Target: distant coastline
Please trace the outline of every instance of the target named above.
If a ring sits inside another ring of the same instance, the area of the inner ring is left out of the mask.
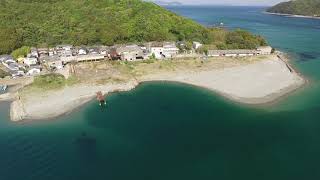
[[[320,19],[320,17],[312,16],[297,15],[293,14],[279,13],[274,13],[265,11],[262,13],[273,15],[288,17],[295,18],[300,18],[315,19]]]

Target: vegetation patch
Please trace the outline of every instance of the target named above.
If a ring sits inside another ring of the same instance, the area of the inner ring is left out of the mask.
[[[30,51],[30,47],[26,46],[24,46],[22,47],[17,49],[12,52],[11,55],[16,59],[20,57],[26,57],[27,55]]]
[[[0,78],[3,78],[7,76],[11,76],[10,75],[8,72],[4,71],[1,69],[0,70]]]
[[[231,48],[254,48],[257,46],[266,44],[263,38],[243,31],[232,32],[221,28],[207,28],[189,19],[182,17],[159,6],[153,3],[140,0],[52,0],[17,0],[3,1],[0,1],[0,54],[9,53],[18,48],[23,47],[16,52],[14,52],[14,56],[25,55],[26,46],[47,47],[52,47],[58,44],[87,45],[92,45],[99,44],[110,45],[128,43],[138,43],[154,41],[186,41],[186,49],[191,49],[191,41],[198,41],[205,44],[214,44],[218,49]]]
[[[51,73],[53,74],[49,74],[37,76],[34,78],[34,82],[30,85],[33,87],[39,88],[42,89],[57,89],[61,88],[65,86],[67,81],[63,75],[59,74]]]

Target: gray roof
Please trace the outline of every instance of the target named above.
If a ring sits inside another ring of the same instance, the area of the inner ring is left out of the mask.
[[[138,45],[128,45],[126,46],[122,46],[118,48],[117,47],[117,51],[119,54],[125,52],[133,52],[140,51],[142,52],[141,46],[140,48]]]
[[[52,62],[61,61],[61,58],[57,55],[53,55],[55,56],[47,56],[41,60],[45,60],[47,62]]]
[[[10,55],[0,55],[0,62],[11,59],[15,59]]]
[[[234,50],[209,50],[208,53],[210,55],[228,54],[256,54],[257,52],[256,50],[240,49],[236,49]]]

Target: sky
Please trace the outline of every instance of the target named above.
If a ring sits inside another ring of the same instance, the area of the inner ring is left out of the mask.
[[[193,4],[197,5],[204,4],[223,5],[242,5],[261,6],[271,6],[284,1],[290,1],[288,0],[161,0],[159,1],[168,2],[180,2],[184,4]]]

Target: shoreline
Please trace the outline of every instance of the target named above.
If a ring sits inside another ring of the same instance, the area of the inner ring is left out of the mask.
[[[293,14],[279,13],[275,13],[264,11],[263,13],[271,15],[281,16],[285,17],[298,18],[314,19],[316,19],[320,20],[320,17],[313,16],[297,15]]]
[[[68,114],[78,108],[93,100],[97,91],[102,91],[103,94],[107,95],[112,92],[129,91],[144,83],[161,81],[168,82],[175,82],[194,86],[207,89],[217,94],[222,96],[231,101],[246,105],[262,105],[272,103],[304,86],[307,82],[295,69],[292,73],[289,69],[287,63],[274,55],[270,55],[268,58],[260,61],[233,67],[224,67],[216,69],[190,72],[186,71],[154,73],[139,77],[135,77],[123,83],[112,83],[100,85],[92,84],[80,84],[72,86],[68,86],[58,90],[54,90],[41,94],[34,92],[25,96],[20,99],[20,94],[11,94],[7,100],[13,100],[10,106],[10,114],[11,120],[16,122],[21,121],[52,119]],[[0,101],[4,100],[0,96]]]

